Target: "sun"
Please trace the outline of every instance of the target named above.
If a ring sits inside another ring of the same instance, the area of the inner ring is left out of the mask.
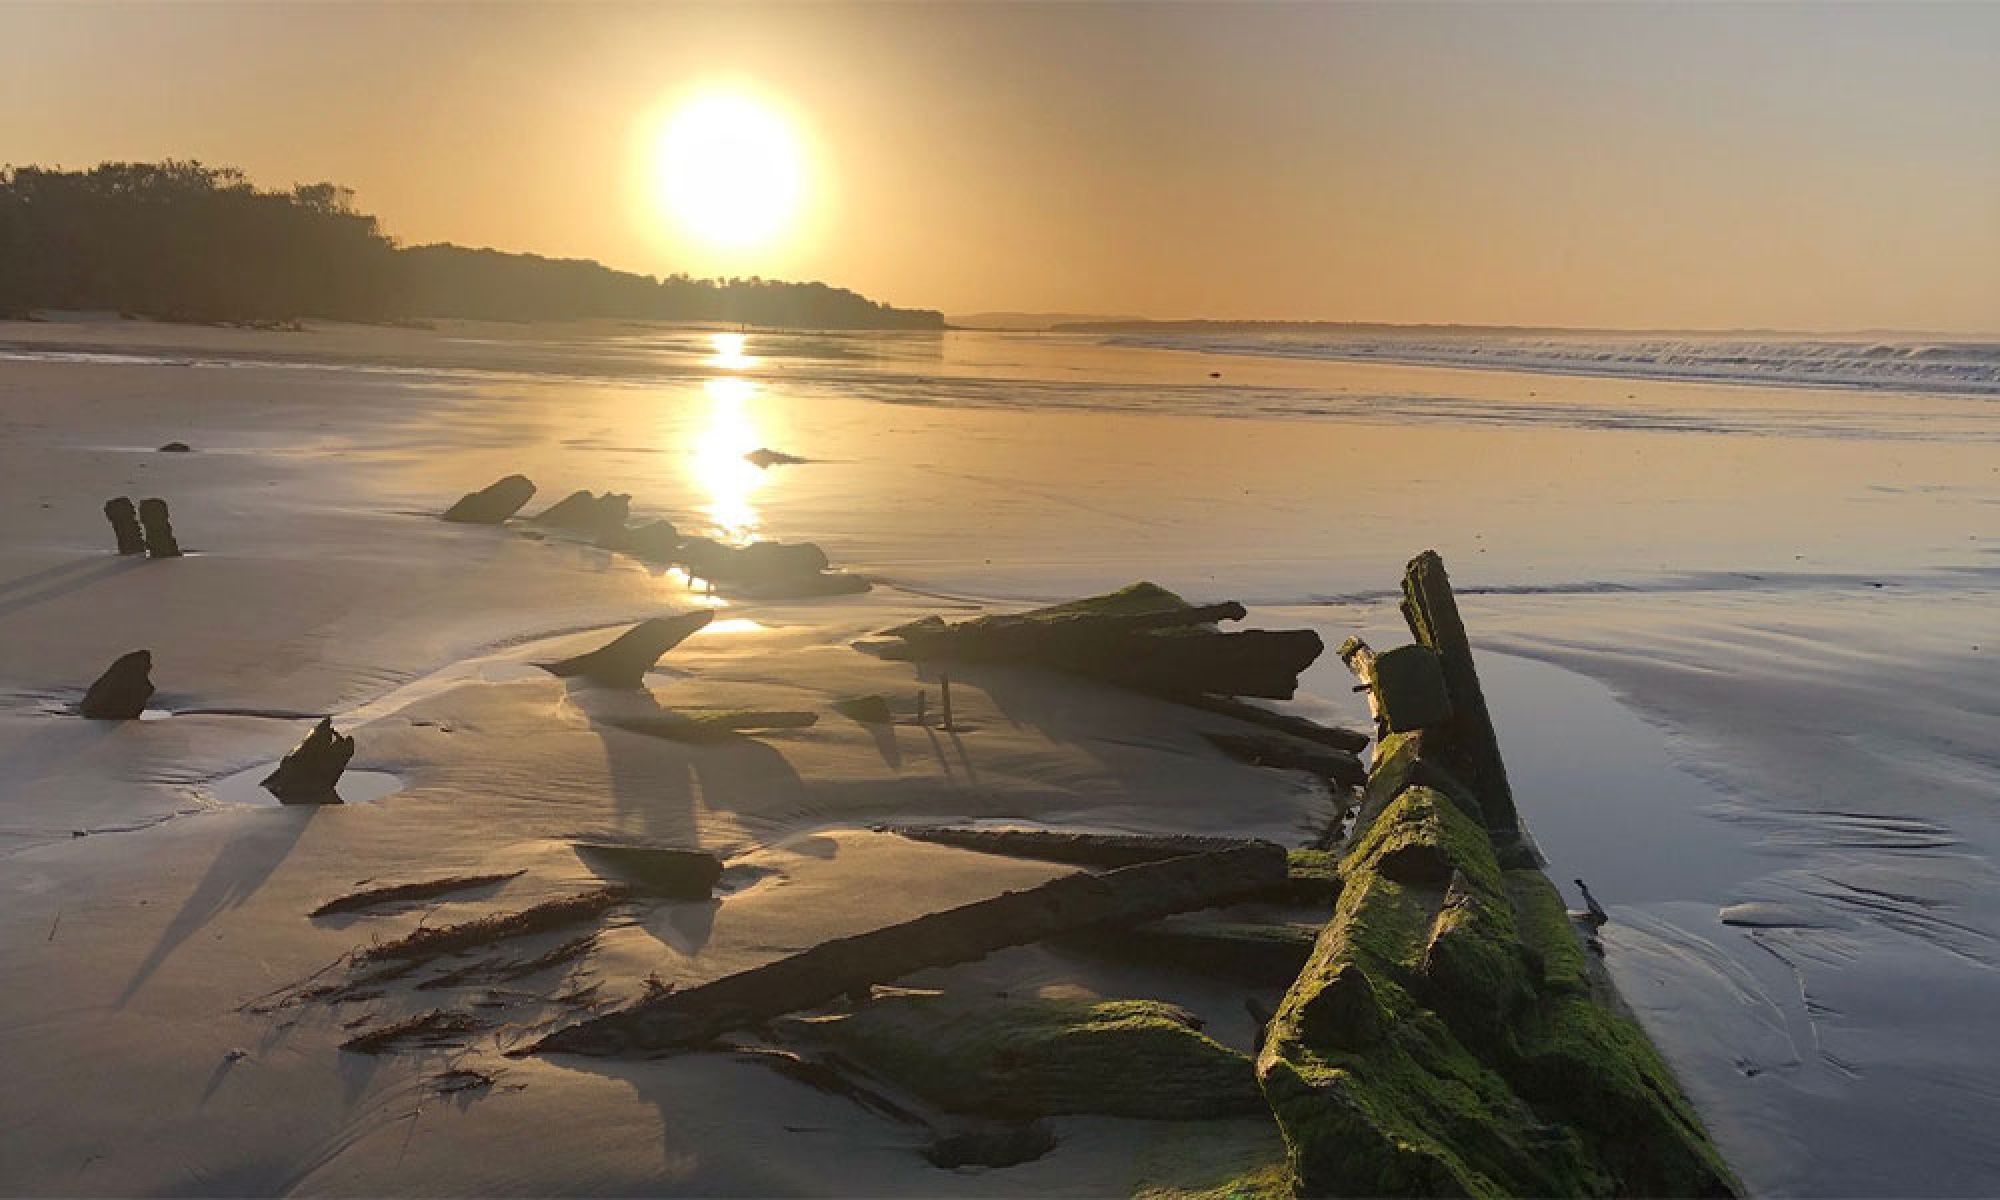
[[[667,122],[658,144],[656,164],[658,193],[663,209],[685,232],[717,249],[751,249],[767,244],[785,232],[797,216],[803,189],[803,167],[799,142],[785,119],[770,106],[738,91],[715,91],[696,96],[677,110]]]

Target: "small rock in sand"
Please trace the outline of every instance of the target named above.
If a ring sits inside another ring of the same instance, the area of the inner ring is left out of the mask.
[[[336,804],[341,802],[336,790],[337,781],[355,752],[354,739],[335,732],[328,717],[321,720],[293,751],[286,755],[275,770],[260,783],[284,804]]]
[[[108,720],[138,719],[155,690],[149,677],[152,662],[150,652],[142,649],[123,654],[89,687],[79,706],[80,714],[86,718]]]
[[[191,453],[191,448],[187,443],[179,441],[171,441],[157,448],[158,452],[169,453]]]
[[[442,519],[458,523],[501,524],[527,503],[535,493],[536,486],[523,475],[515,474],[503,478],[476,492],[468,493],[442,514]]]

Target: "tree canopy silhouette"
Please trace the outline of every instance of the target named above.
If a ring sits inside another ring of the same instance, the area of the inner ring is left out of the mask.
[[[614,270],[589,260],[563,260],[442,244],[400,249],[371,216],[354,210],[351,191],[325,182],[282,191],[257,189],[240,170],[169,160],[161,163],[107,163],[79,172],[27,166],[0,169],[0,315],[44,309],[110,310],[168,320],[250,323],[284,322],[309,317],[369,321],[419,317],[460,317],[517,320],[603,317],[724,322],[805,328],[942,329],[941,313],[881,305],[844,288],[758,279],[696,280],[680,274],[663,279]]]

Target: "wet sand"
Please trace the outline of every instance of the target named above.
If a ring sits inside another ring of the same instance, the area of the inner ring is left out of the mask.
[[[1202,1156],[1174,1152],[1187,1130],[1146,1122],[1067,1118],[1056,1154],[986,1175],[931,1169],[900,1130],[754,1066],[708,1056],[606,1067],[508,1060],[507,1090],[450,1100],[425,1086],[437,1063],[348,1059],[325,1013],[285,1027],[236,1006],[323,966],[363,935],[302,917],[361,878],[527,869],[521,882],[451,912],[506,909],[589,882],[564,836],[606,830],[687,839],[773,873],[739,896],[609,932],[592,970],[630,987],[666,963],[683,980],[1047,876],[1047,868],[874,839],[873,820],[989,816],[1091,827],[1307,838],[1325,802],[1302,777],[1230,764],[1199,740],[1200,716],[1133,697],[1000,673],[963,683],[964,737],[901,730],[887,746],[843,718],[721,749],[680,747],[603,727],[604,703],[524,664],[594,644],[608,627],[700,602],[679,578],[570,542],[443,525],[420,514],[519,469],[543,485],[530,512],[580,486],[633,492],[636,511],[727,534],[809,539],[882,585],[858,600],[732,606],[648,679],[655,704],[807,708],[862,691],[913,692],[916,671],[852,652],[849,639],[916,614],[1055,600],[1148,577],[1197,599],[1243,598],[1258,623],[1401,641],[1389,588],[1411,552],[1436,545],[1459,581],[1518,794],[1559,882],[1581,874],[1612,909],[1610,965],[1753,1190],[1777,1194],[1978,1194],[2000,1168],[1978,1131],[2000,1112],[1979,1016],[1992,1010],[1999,767],[1986,744],[2000,701],[1991,637],[2000,501],[1986,401],[1223,358],[1027,336],[730,340],[649,330],[350,330],[276,336],[152,326],[0,327],[0,464],[11,518],[0,542],[0,945],[26,985],[0,999],[12,1088],[0,1144],[10,1192],[436,1191],[953,1193],[1126,1191],[1274,1152],[1268,1124],[1206,1130]],[[365,803],[305,812],[219,794],[215,782],[271,763],[323,712],[361,741],[355,768],[393,777],[399,790]],[[54,715],[118,652],[151,647],[162,711],[227,710],[110,727]],[[168,496],[190,558],[120,562],[96,507],[111,494]],[[1119,995],[1161,986],[1034,949],[999,955],[958,978]],[[1310,672],[1300,710],[1358,723],[1346,673],[1332,660]],[[1248,1042],[1238,997],[1178,995],[1225,1041]],[[815,460],[761,471],[739,457],[762,445]]]

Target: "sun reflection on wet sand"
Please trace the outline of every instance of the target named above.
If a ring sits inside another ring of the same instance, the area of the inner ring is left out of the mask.
[[[747,335],[741,333],[715,332],[709,336],[714,351],[707,361],[710,366],[733,370],[747,368],[755,363],[755,357],[746,353]]]
[[[709,405],[707,419],[693,441],[685,469],[706,497],[700,508],[712,524],[711,535],[728,542],[747,543],[757,531],[760,519],[752,497],[768,476],[743,456],[763,445],[750,406],[758,385],[740,378],[724,377],[705,380],[704,389]]]

